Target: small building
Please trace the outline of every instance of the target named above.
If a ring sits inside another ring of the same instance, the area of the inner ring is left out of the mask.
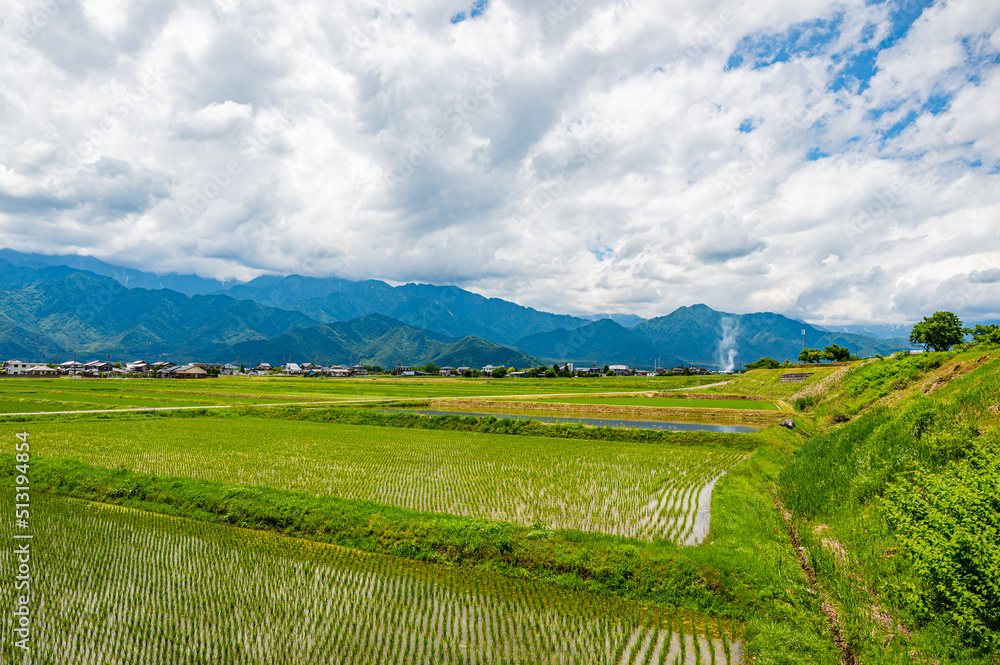
[[[609,371],[616,376],[629,376],[633,373],[628,366],[629,365],[617,364],[609,365]]]
[[[236,376],[240,374],[240,368],[230,363],[225,364],[220,372],[220,375],[229,376]]]
[[[526,376],[527,372],[523,371],[514,371],[516,372],[511,372],[507,373],[506,377],[517,378],[522,378]]]
[[[448,366],[439,368],[439,374],[442,376],[450,376],[457,372],[456,368]]]
[[[59,370],[43,364],[37,364],[22,373],[31,376],[59,376]]]
[[[284,365],[282,369],[286,374],[293,375],[300,375],[302,372],[301,366],[296,363],[289,362]]]
[[[399,365],[394,368],[393,374],[399,376],[413,376],[415,375],[411,367]]]
[[[59,365],[58,370],[59,374],[74,375],[81,373],[85,368],[84,364],[74,360],[72,361],[67,361]]]
[[[367,375],[367,371],[364,366],[360,365],[356,365],[352,367],[352,371],[353,375],[358,376],[363,376]]]
[[[16,375],[27,374],[29,370],[39,365],[41,363],[27,362],[16,360],[5,361],[4,365],[9,375]]]
[[[84,364],[85,370],[89,372],[110,372],[112,368],[112,364],[110,362],[98,360],[95,360]]]
[[[458,375],[464,376],[466,372],[471,372],[472,368],[468,366],[463,366],[458,368],[457,367],[456,371]]]
[[[330,367],[330,375],[334,377],[341,378],[349,378],[352,374],[352,369],[344,366]]]
[[[487,364],[489,365],[484,366],[481,371],[484,373],[491,375],[497,367],[491,364]]]
[[[268,363],[260,362],[255,367],[256,370],[265,372],[269,372],[272,370],[272,366]]]
[[[171,368],[168,370],[166,375],[171,378],[191,379],[206,378],[208,375],[208,370],[197,364],[190,364]]]
[[[138,361],[134,362],[127,362],[123,368],[129,373],[142,374],[146,374],[152,371],[151,367],[145,361]]]

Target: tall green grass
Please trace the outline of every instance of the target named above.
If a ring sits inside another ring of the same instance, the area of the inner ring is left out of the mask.
[[[820,579],[844,607],[844,623],[853,649],[874,664],[905,661],[911,651],[927,656],[952,658],[955,662],[986,663],[997,653],[1000,610],[1000,475],[995,432],[982,435],[961,404],[940,396],[917,395],[892,408],[874,408],[847,424],[808,442],[780,477],[781,494],[787,506],[804,519],[798,526]],[[879,365],[847,379],[845,391],[867,399],[895,389],[894,384],[925,374],[941,358],[931,357]],[[995,376],[983,375],[979,381],[995,382]]]

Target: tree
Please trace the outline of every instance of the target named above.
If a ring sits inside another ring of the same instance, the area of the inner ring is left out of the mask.
[[[826,346],[824,350],[829,359],[838,362],[842,362],[850,360],[851,354],[848,348],[843,347],[836,345],[832,345],[830,346]]]
[[[974,343],[979,344],[1000,345],[1000,325],[994,324],[982,325],[978,324],[972,329],[968,329],[965,331],[972,335]]]
[[[495,378],[504,378],[508,372],[507,368],[502,366],[494,369],[492,375]]]
[[[798,358],[799,362],[814,363],[820,362],[829,358],[826,353],[827,352],[817,349],[804,349],[799,355]]]
[[[605,365],[602,371],[602,373],[606,375],[610,373],[611,371],[609,365]]]
[[[766,369],[776,369],[780,367],[780,363],[777,361],[769,357],[762,357],[756,361],[745,366],[745,370]]]
[[[553,370],[550,369],[545,372],[545,377],[548,378],[555,378],[557,377],[557,373]]]
[[[944,311],[938,311],[930,317],[926,317],[920,322],[915,325],[910,334],[909,339],[911,343],[923,346],[925,350],[946,351],[963,341],[965,330],[959,317],[953,313]]]
[[[434,362],[429,362],[424,368],[424,372],[428,374],[439,374],[440,367],[433,363]]]

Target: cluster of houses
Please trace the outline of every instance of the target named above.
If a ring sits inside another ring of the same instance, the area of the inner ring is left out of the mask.
[[[195,363],[180,365],[167,361],[161,361],[149,364],[144,361],[128,362],[121,364],[98,360],[85,363],[73,360],[64,362],[58,365],[12,360],[3,363],[3,367],[8,375],[101,377],[108,376],[139,376],[152,377],[197,378],[210,376],[211,370],[221,368],[222,365],[206,363]]]
[[[368,375],[367,369],[360,365],[351,366],[288,362],[278,367],[262,362],[249,369],[231,364],[203,363],[176,364],[169,361],[148,362],[138,361],[121,364],[98,360],[89,362],[67,361],[58,365],[12,360],[2,363],[7,375],[100,377],[113,376],[131,376],[165,378],[204,378],[212,376],[232,376],[241,375],[260,376],[276,374],[291,376],[326,376],[343,378]],[[562,369],[576,376],[604,375],[625,376],[708,374],[709,370],[698,367],[659,368],[653,371],[631,368],[626,365],[616,364],[605,367],[575,368],[573,363],[567,363]],[[437,372],[442,376],[494,376],[499,374],[514,378],[528,376],[530,371],[509,371],[506,367],[489,364],[480,368],[442,366]],[[398,376],[424,376],[425,372],[400,365],[391,372]]]

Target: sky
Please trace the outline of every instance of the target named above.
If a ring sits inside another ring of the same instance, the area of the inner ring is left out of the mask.
[[[996,0],[899,1],[749,0],[655,2],[583,0],[298,1],[242,0],[12,0],[0,27],[0,244],[20,251],[94,256],[117,265],[243,281],[265,273],[448,284],[557,313],[628,312],[651,318],[697,302],[730,312],[774,311],[822,324],[912,321],[943,308],[974,319],[1000,317],[1000,8]]]

